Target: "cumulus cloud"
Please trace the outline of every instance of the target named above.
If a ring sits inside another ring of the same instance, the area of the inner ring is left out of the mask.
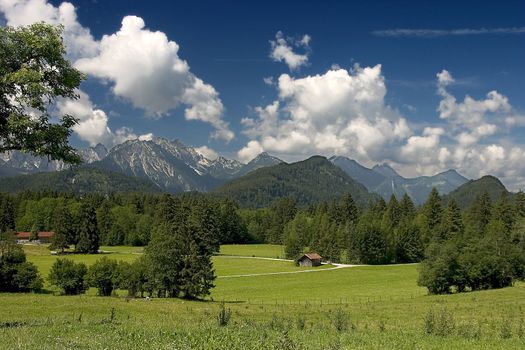
[[[387,161],[405,176],[430,175],[453,167],[468,177],[475,178],[488,174],[500,176],[512,190],[525,186],[525,145],[513,143],[508,137],[513,128],[524,126],[525,116],[513,108],[507,97],[496,91],[489,92],[484,99],[475,99],[469,96],[459,101],[449,90],[450,86],[456,84],[456,80],[449,71],[443,70],[437,74],[437,93],[441,97],[435,121],[420,128],[409,123],[399,111],[385,103],[386,88],[380,65],[362,68],[357,66],[351,71],[335,67],[322,74],[297,78],[284,74],[279,77],[276,87],[279,98],[268,105],[254,108],[254,115],[242,119],[243,133],[251,139],[238,152],[237,156],[242,161],[248,161],[264,150],[290,161],[302,159],[313,154],[348,156],[367,165]]]
[[[82,26],[77,20],[76,9],[70,2],[64,2],[56,7],[44,0],[0,0],[0,12],[2,12],[9,26],[21,26],[43,21],[49,23],[57,25],[60,24],[64,26],[64,41],[67,51],[69,57],[73,59],[94,55],[98,45],[91,34],[89,29]]]
[[[14,26],[25,25],[40,21],[64,25],[64,40],[68,54],[75,62],[76,67],[84,72],[112,83],[112,90],[114,94],[131,102],[134,106],[145,110],[148,115],[160,117],[180,106],[185,106],[185,119],[190,120],[199,120],[209,124],[216,130],[210,135],[214,138],[230,141],[234,136],[227,122],[223,120],[224,107],[217,91],[191,72],[188,63],[178,56],[179,46],[175,41],[170,40],[163,32],[146,30],[144,20],[135,16],[124,16],[120,30],[113,34],[104,36],[99,42],[92,37],[89,29],[84,27],[78,22],[75,8],[71,3],[65,2],[56,7],[44,0],[0,0],[0,11],[4,14],[8,25]]]
[[[136,135],[131,128],[123,127],[118,129],[114,132],[108,127],[108,116],[104,111],[95,107],[86,93],[82,91],[78,91],[79,99],[75,100],[69,99],[64,99],[58,102],[57,107],[59,115],[70,115],[78,119],[78,124],[73,127],[73,131],[83,140],[87,142],[92,146],[101,143],[109,147],[123,142],[130,139],[138,139],[147,140],[152,138],[153,134]]]
[[[286,38],[282,32],[278,31],[275,37],[275,40],[270,40],[271,47],[270,58],[276,62],[283,62],[288,66],[290,70],[295,70],[308,63],[308,57],[310,50],[311,37],[308,35],[303,35],[300,39],[292,38]],[[302,54],[294,52],[294,48],[302,48],[306,52]]]
[[[209,147],[205,145],[199,147],[195,147],[195,150],[199,153],[206,158],[210,160],[214,160],[218,158],[219,156],[218,152]]]
[[[134,16],[126,16],[122,21],[122,25],[119,31],[111,35],[106,35],[100,40],[97,56],[79,59],[75,64],[79,69],[97,77],[108,80],[114,84],[112,88],[115,95],[126,98],[136,107],[144,109],[151,115],[160,116],[181,105],[186,105],[185,116],[187,120],[199,120],[210,124],[216,129],[212,137],[230,141],[234,136],[227,123],[222,118],[224,107],[215,89],[190,72],[189,64],[178,56],[179,47],[177,43],[168,39],[164,32],[147,30],[142,18]]]
[[[399,141],[411,135],[411,131],[406,120],[394,109],[384,104],[386,89],[380,66],[362,68],[357,65],[352,72],[344,69],[329,70],[324,74],[295,79],[287,74],[280,75],[277,85],[279,99],[266,106],[255,107],[256,116],[242,119],[243,133],[253,139],[245,147],[238,152],[238,157],[244,161],[263,150],[294,159],[315,153],[328,154],[353,154],[362,159],[379,157],[385,146]]]
[[[429,133],[427,129],[423,132],[423,136],[411,137],[401,149],[401,154],[408,158],[412,156],[413,162],[403,159],[406,169],[414,175],[453,167],[468,176],[474,178],[489,174],[501,177],[512,190],[525,185],[523,173],[525,159],[523,149],[525,145],[512,143],[508,137],[518,127],[523,127],[522,121],[525,117],[513,108],[507,97],[496,91],[491,91],[486,94],[485,98],[475,99],[467,95],[460,102],[447,88],[457,82],[449,72],[444,70],[437,74],[437,93],[442,98],[437,108],[438,117],[446,123],[440,130],[438,134]]]

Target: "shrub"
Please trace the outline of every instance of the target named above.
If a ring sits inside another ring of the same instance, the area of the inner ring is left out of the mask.
[[[332,316],[332,322],[335,328],[338,332],[342,332],[347,330],[348,328],[348,316],[346,312],[344,310],[339,308],[335,310]]]
[[[64,258],[62,259],[57,259],[54,263],[48,276],[48,280],[50,284],[58,287],[67,295],[75,295],[83,293],[86,289],[85,278],[87,271],[86,265],[82,263],[76,263],[69,259]]]
[[[26,256],[21,246],[17,245],[14,239],[14,233],[9,230],[0,235],[0,291],[13,292],[22,292],[37,291],[41,289],[43,285],[42,280],[35,265],[26,261]]]
[[[43,281],[40,275],[39,275],[37,267],[33,264],[29,262],[25,262],[20,264],[16,266],[16,273],[14,277],[14,284],[20,292],[39,291],[43,288]]]
[[[226,308],[224,302],[221,302],[219,312],[217,319],[218,323],[219,326],[224,327],[222,326],[226,326],[229,324],[231,317],[231,310]]]
[[[455,328],[455,321],[452,313],[444,308],[436,313],[431,309],[426,313],[424,320],[424,332],[427,334],[431,334],[441,336],[446,336],[450,335],[454,332]]]
[[[99,296],[110,296],[118,281],[119,275],[119,266],[116,260],[108,259],[107,257],[103,257],[93,264],[89,269],[87,273],[86,279],[88,286],[97,288]]]

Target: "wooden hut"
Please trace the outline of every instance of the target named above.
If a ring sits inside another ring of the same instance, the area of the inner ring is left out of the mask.
[[[321,264],[322,257],[317,253],[307,253],[298,259],[298,262],[299,266],[309,267],[313,267],[320,266]]]

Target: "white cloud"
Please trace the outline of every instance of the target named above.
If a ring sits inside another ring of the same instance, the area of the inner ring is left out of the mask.
[[[21,26],[43,21],[49,23],[57,25],[61,23],[64,27],[64,41],[68,54],[72,59],[94,55],[98,45],[92,36],[89,30],[78,23],[75,6],[68,2],[63,2],[59,7],[55,7],[45,0],[0,0],[0,10],[4,15],[9,26]]]
[[[224,107],[215,89],[210,85],[205,83],[191,72],[188,64],[178,56],[179,47],[177,43],[168,39],[164,32],[147,30],[142,18],[134,16],[126,16],[122,21],[122,25],[119,31],[113,34],[103,36],[100,42],[97,55],[93,57],[80,59],[76,62],[76,66],[87,73],[114,83],[112,89],[115,95],[126,98],[136,107],[144,109],[151,115],[160,116],[181,105],[186,105],[185,116],[187,120],[198,120],[211,124],[216,130],[211,137],[230,141],[234,136],[227,123],[222,118]]]
[[[237,155],[239,160],[242,162],[248,162],[264,151],[264,148],[260,145],[259,141],[253,140],[252,140],[247,143],[247,145],[240,150],[239,150]]]
[[[507,34],[525,34],[525,27],[504,27],[500,28],[476,28],[478,29],[467,28],[447,30],[425,29],[392,29],[371,31],[374,36],[390,37],[405,37],[426,38],[430,38],[448,36],[466,36],[479,35],[500,34],[498,35]]]
[[[84,27],[78,22],[75,8],[71,3],[65,2],[56,7],[44,0],[0,0],[0,11],[4,14],[8,25],[14,26],[25,25],[40,21],[64,25],[64,40],[69,57],[75,61],[75,65],[82,71],[113,83],[112,89],[115,95],[125,98],[136,107],[144,109],[150,115],[161,116],[181,105],[186,106],[185,115],[186,120],[199,120],[212,125],[215,130],[212,134],[213,138],[229,141],[235,136],[223,119],[224,107],[216,90],[210,85],[190,72],[189,64],[178,56],[179,47],[176,42],[169,40],[163,32],[146,30],[144,21],[140,17],[132,16],[124,17],[120,30],[113,34],[104,36],[99,42],[92,37],[89,29]]]
[[[270,40],[271,47],[270,58],[276,62],[284,62],[288,66],[290,70],[295,70],[308,63],[308,57],[310,49],[310,44],[311,38],[308,34],[299,39],[289,38],[285,38],[282,32],[278,31],[275,37],[275,40]],[[301,47],[307,51],[303,54],[294,53],[294,47],[297,48]]]
[[[380,65],[363,68],[356,66],[352,73],[344,69],[329,70],[324,74],[296,79],[286,74],[279,76],[277,88],[280,99],[266,106],[255,108],[256,117],[243,118],[244,134],[253,139],[237,154],[240,159],[246,160],[264,150],[292,159],[299,159],[304,156],[318,153],[327,155],[336,154],[355,154],[357,158],[365,159],[380,157],[386,146],[397,142],[411,135],[411,131],[406,120],[395,110],[383,103],[386,89]]]
[[[108,125],[108,116],[103,110],[95,108],[88,95],[82,91],[78,91],[79,99],[75,100],[69,99],[64,99],[58,102],[57,106],[58,114],[63,115],[68,114],[78,119],[78,124],[73,127],[73,131],[83,140],[88,142],[92,146],[101,143],[109,147],[123,142],[127,140],[139,138],[145,140],[151,139],[154,135],[150,133],[138,136],[134,134],[132,129],[125,127],[120,128],[113,132]]]
[[[265,77],[264,76],[263,81],[266,85],[270,85],[270,86],[274,85],[274,80],[272,76],[268,76],[270,77]]]
[[[512,107],[507,97],[495,91],[490,92],[480,100],[467,96],[460,102],[447,88],[457,82],[449,72],[444,70],[437,75],[438,93],[441,97],[435,122],[426,122],[421,129],[416,125],[412,125],[395,109],[385,103],[386,89],[380,65],[362,68],[357,66],[351,71],[340,69],[330,69],[326,73],[297,79],[285,74],[280,76],[276,87],[279,99],[267,105],[254,108],[255,116],[242,118],[243,132],[251,140],[236,154],[241,161],[248,161],[264,150],[290,161],[302,159],[313,154],[349,156],[367,165],[386,161],[393,165],[405,176],[430,175],[453,167],[468,177],[475,178],[488,174],[499,176],[512,190],[525,186],[525,152],[523,144],[517,144],[506,138],[516,127],[524,126],[525,117]]]
[[[206,158],[210,160],[214,160],[218,158],[219,156],[218,152],[209,147],[205,145],[199,147],[195,147],[195,150],[199,153]]]

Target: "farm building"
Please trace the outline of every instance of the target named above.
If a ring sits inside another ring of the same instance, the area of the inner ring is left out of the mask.
[[[42,243],[50,243],[53,236],[54,236],[54,232],[44,231],[40,231],[42,232],[38,232],[38,238],[35,242]],[[29,242],[29,241],[31,237],[31,232],[17,232],[16,235],[17,240],[22,243],[25,242]]]
[[[309,267],[313,267],[320,266],[321,264],[322,257],[317,253],[307,253],[298,259],[298,262],[299,266]]]

